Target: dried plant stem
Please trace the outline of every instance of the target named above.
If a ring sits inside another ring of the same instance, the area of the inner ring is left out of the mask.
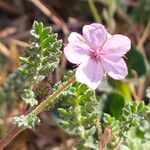
[[[123,140],[123,138],[120,138],[118,143],[114,150],[118,150]]]
[[[0,43],[0,53],[4,54],[8,59],[10,56],[10,51],[9,50],[4,44]]]
[[[70,78],[63,86],[58,89],[46,99],[41,103],[32,111],[30,112],[32,113],[36,115],[37,115],[41,112],[42,112],[48,108],[46,107],[50,107],[53,102],[55,101],[56,97],[57,97],[65,90],[70,86],[76,81],[75,78],[75,76],[74,76]],[[27,128],[22,126],[20,127],[14,127],[2,140],[1,138],[0,145],[0,150],[3,150],[17,135],[26,129]]]
[[[112,137],[112,129],[110,127],[106,127],[102,136],[101,143],[100,141],[100,146],[99,150],[106,150],[107,148],[107,144],[111,141]]]
[[[19,127],[15,126],[15,127],[11,129],[11,130],[0,142],[0,150],[3,150],[16,136],[20,133],[26,129],[26,127],[21,126],[23,127]]]
[[[149,18],[147,25],[143,34],[139,42],[138,43],[137,48],[142,49],[143,45],[148,37],[150,30],[150,20]]]
[[[69,34],[69,30],[66,24],[62,19],[51,7],[47,7],[45,3],[43,1],[37,0],[29,0],[36,6],[47,16],[57,25],[61,27],[64,33],[67,35]]]

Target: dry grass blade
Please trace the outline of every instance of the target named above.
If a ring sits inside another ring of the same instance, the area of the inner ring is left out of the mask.
[[[10,57],[10,53],[8,49],[4,44],[0,43],[0,52],[8,58]]]
[[[27,48],[31,47],[31,45],[23,41],[18,40],[14,39],[13,38],[10,42],[11,44],[16,45],[22,47]]]
[[[65,23],[57,13],[49,6],[49,7],[44,4],[45,3],[38,0],[29,0],[35,5],[48,17],[58,26],[60,26],[65,34],[68,35],[69,31],[67,25]]]
[[[2,84],[3,85],[7,79],[7,77],[8,73],[7,68],[3,70],[2,70],[0,74],[0,86]],[[0,125],[1,125],[1,124],[0,123]]]
[[[18,49],[17,51],[17,46],[13,44],[10,44],[10,51],[11,57],[10,57],[12,64],[11,63],[12,67],[11,67],[13,71],[14,69],[14,71],[18,69],[20,65],[19,56]]]
[[[17,29],[14,27],[9,27],[1,31],[0,32],[0,38],[4,38],[12,34],[16,33]]]
[[[138,43],[137,48],[142,49],[143,49],[143,45],[148,37],[150,32],[150,18],[149,20],[146,27],[144,32],[141,38]]]
[[[19,14],[20,12],[10,4],[3,1],[0,1],[0,8],[2,8],[7,11],[14,13]]]

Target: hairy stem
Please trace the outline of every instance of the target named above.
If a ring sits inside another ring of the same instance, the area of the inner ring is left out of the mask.
[[[112,137],[112,129],[110,127],[106,127],[102,136],[102,137],[100,145],[100,150],[106,150],[107,148],[107,144],[111,141]]]
[[[77,99],[76,104],[75,113],[77,118],[79,127],[78,126],[79,132],[79,134],[82,139],[85,139],[85,130],[82,124],[81,119],[82,116],[81,111],[81,107],[78,102],[78,101]]]
[[[55,101],[56,97],[57,97],[65,90],[70,86],[76,81],[75,78],[75,76],[74,76],[70,78],[63,86],[58,89],[53,93],[46,99],[41,103],[31,112],[29,113],[32,113],[36,115],[37,115],[41,112],[42,112],[48,108],[46,107],[50,107],[53,102]],[[20,127],[14,127],[2,140],[1,138],[0,145],[0,150],[3,150],[17,135],[26,129],[26,127],[22,126]]]

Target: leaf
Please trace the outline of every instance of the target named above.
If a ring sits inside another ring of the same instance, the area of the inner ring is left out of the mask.
[[[141,77],[147,73],[149,69],[148,64],[148,63],[147,59],[143,53],[142,53],[137,49],[133,46],[132,46],[131,50],[128,52],[126,56],[127,56],[127,58],[126,62],[128,66],[128,78],[132,78],[134,77],[133,75],[133,71],[135,71],[137,75],[137,77]]]
[[[131,90],[129,86],[126,82],[119,80],[115,80],[109,77],[108,79],[108,83],[116,90],[120,92],[124,97],[127,103],[131,101],[132,101],[132,99]]]
[[[95,134],[96,130],[96,125],[97,119],[99,115],[99,112],[97,108],[98,104],[97,100],[95,98],[95,93],[89,89],[88,88],[85,84],[81,84],[77,82],[71,87],[64,92],[62,94],[58,99],[59,99],[59,103],[55,105],[54,109],[52,110],[55,111],[57,108],[57,112],[58,113],[54,112],[57,120],[59,120],[60,124],[67,132],[77,134],[80,138],[79,144],[82,148],[83,149],[88,148],[86,147],[90,148],[91,144],[87,145],[89,138],[92,138],[93,142],[91,142],[95,145],[94,143],[96,143],[93,135]],[[54,87],[57,88],[59,88],[58,87],[57,83]]]
[[[121,93],[117,92],[113,92],[109,94],[108,95],[105,103],[104,112],[110,113],[111,115],[117,119],[120,119],[122,114],[122,109],[125,105],[125,99],[123,95]]]
[[[40,123],[40,119],[35,115],[31,113],[27,115],[26,116],[22,115],[18,117],[14,117],[13,120],[14,122],[13,123],[18,125],[20,128],[20,126],[24,126],[30,128],[30,129],[34,127],[35,127],[36,124]]]
[[[38,102],[36,99],[36,95],[32,89],[35,83],[40,82],[40,80],[49,74],[50,72],[54,71],[54,69],[58,67],[60,59],[59,60],[61,53],[60,49],[62,45],[62,41],[57,39],[58,35],[56,34],[50,33],[52,32],[52,28],[50,27],[44,27],[42,23],[40,22],[36,22],[36,20],[33,24],[33,27],[31,31],[32,39],[30,42],[31,47],[30,48],[25,54],[24,57],[20,57],[21,62],[21,66],[19,69],[19,73],[24,77],[26,82],[22,85],[22,91],[24,91],[22,97],[25,102],[30,104],[32,106],[37,104]]]

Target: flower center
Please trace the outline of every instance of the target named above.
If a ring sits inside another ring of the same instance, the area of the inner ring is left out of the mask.
[[[92,58],[98,60],[100,59],[100,50],[98,50],[94,49],[92,52]]]

